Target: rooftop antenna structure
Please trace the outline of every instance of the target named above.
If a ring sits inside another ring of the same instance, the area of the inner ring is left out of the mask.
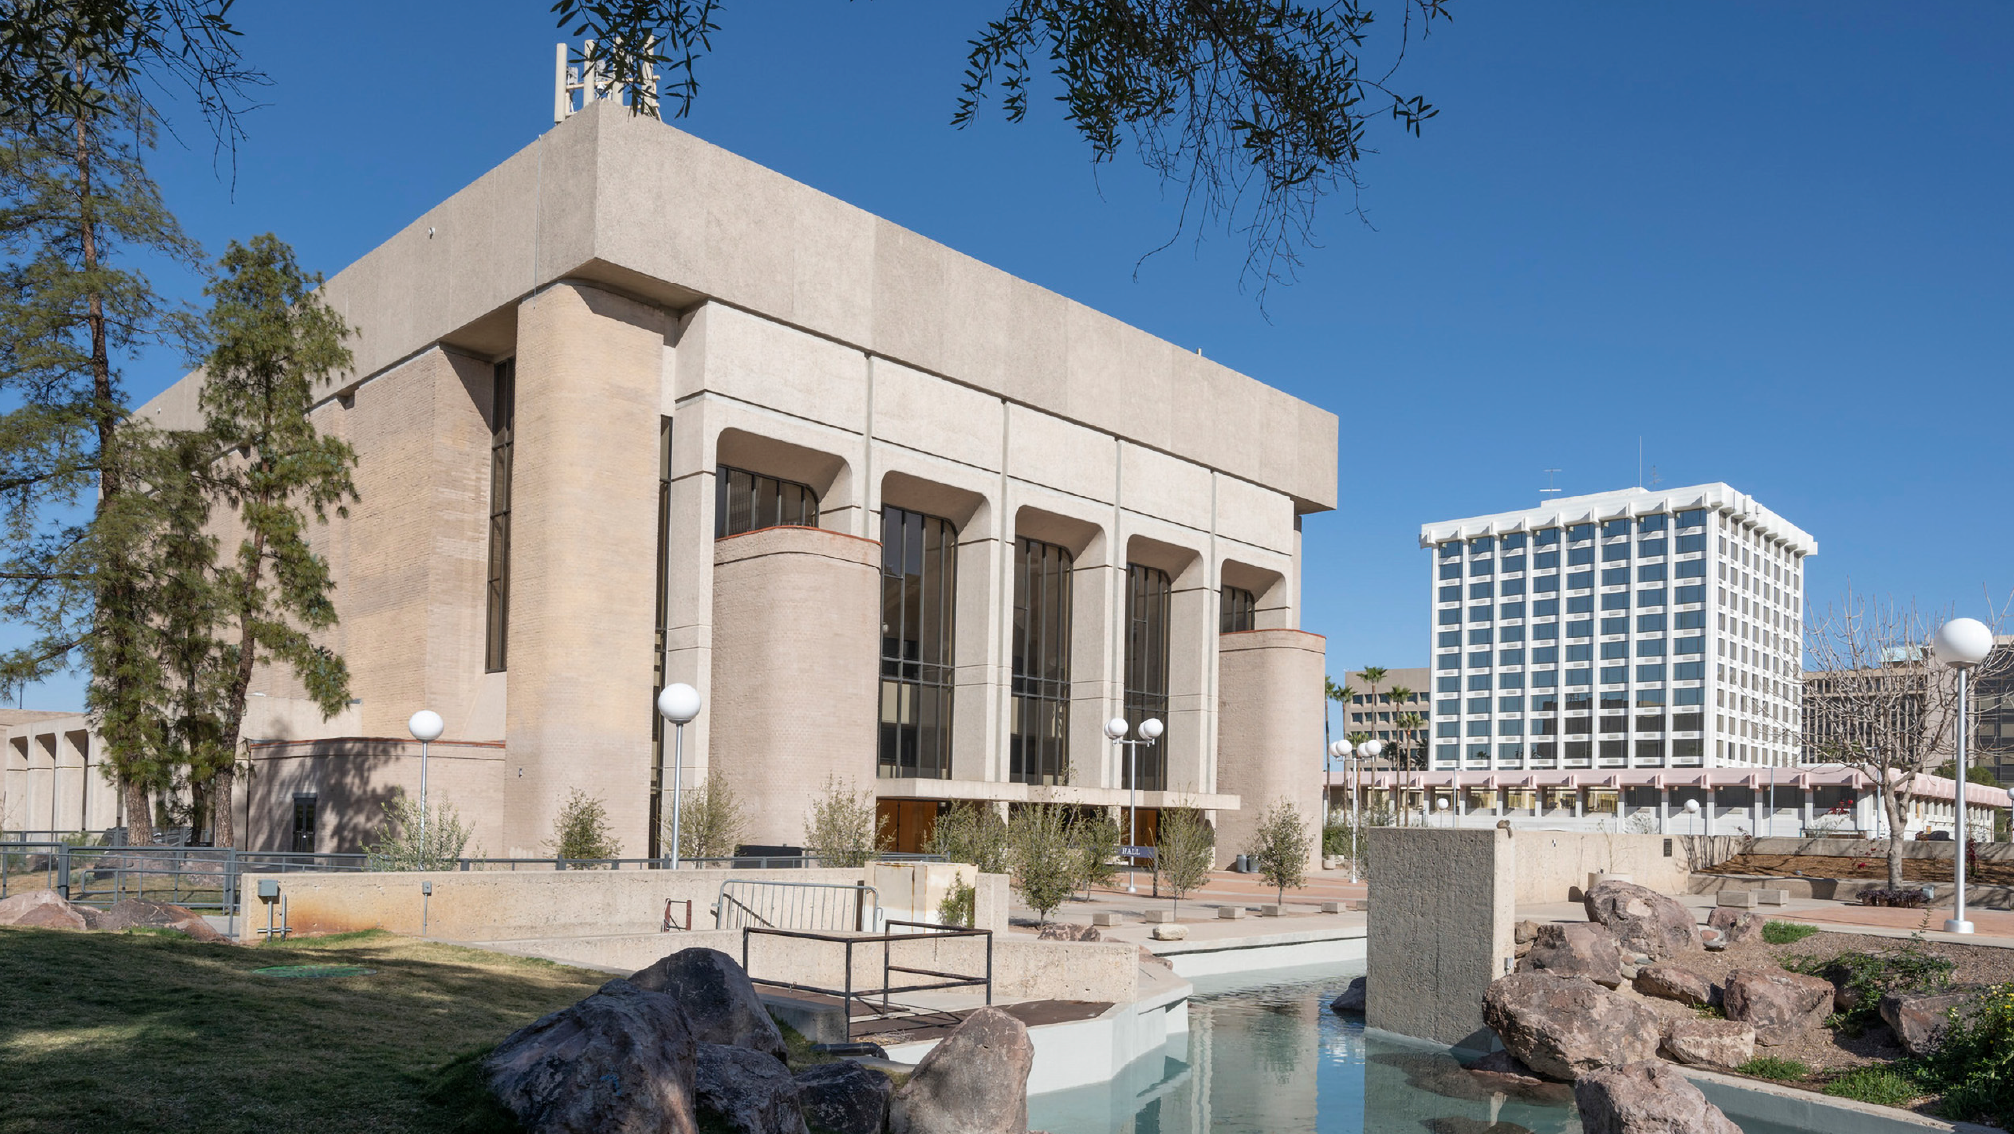
[[[657,94],[658,77],[654,65],[646,60],[643,66],[642,82],[634,85],[614,81],[608,75],[605,60],[595,57],[596,40],[584,40],[577,62],[567,43],[556,43],[554,124],[559,125],[569,117],[586,109],[592,101],[609,99],[635,107],[640,105],[653,117],[661,117]]]
[[[1564,470],[1557,468],[1550,468],[1543,470],[1548,475],[1548,485],[1540,490],[1542,501],[1545,496],[1559,494],[1564,490],[1554,485],[1554,476]]]

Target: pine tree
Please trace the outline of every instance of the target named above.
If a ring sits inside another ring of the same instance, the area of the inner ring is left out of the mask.
[[[253,672],[260,663],[285,665],[326,718],[341,710],[350,695],[345,661],[313,638],[337,623],[328,564],[307,542],[308,519],[325,523],[330,510],[341,516],[357,497],[351,477],[357,456],[347,442],[319,434],[309,416],[319,386],[351,365],[347,325],[317,294],[322,277],[302,271],[286,243],[267,233],[242,246],[233,241],[206,293],[214,300],[208,324],[213,341],[200,400],[207,433],[220,457],[209,473],[219,499],[233,509],[242,538],[214,580],[230,625],[232,672],[222,692],[214,765],[194,769],[194,776],[211,781],[217,844],[233,845],[229,805],[243,720]]]
[[[0,683],[26,683],[81,664],[93,673],[87,704],[106,744],[110,772],[121,782],[130,840],[152,842],[149,794],[167,785],[171,770],[158,766],[162,736],[147,707],[159,703],[161,669],[147,648],[145,547],[158,519],[135,465],[145,445],[127,442],[128,406],[120,368],[146,347],[189,344],[196,327],[186,313],[163,302],[131,261],[148,256],[194,267],[201,255],[165,206],[143,163],[155,140],[154,121],[131,100],[66,120],[0,118],[0,394],[18,403],[0,418],[0,519],[10,548],[0,566],[0,615],[31,627],[32,641],[0,660]]]

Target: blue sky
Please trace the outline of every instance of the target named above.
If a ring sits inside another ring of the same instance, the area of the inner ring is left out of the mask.
[[[1808,588],[1818,604],[1847,585],[1982,616],[2014,586],[2007,450],[2014,221],[2006,204],[2014,160],[2014,5],[1452,4],[1457,18],[1414,47],[1396,83],[1442,108],[1418,140],[1374,124],[1360,221],[1332,201],[1297,285],[1273,290],[1264,313],[1237,285],[1243,244],[1216,232],[1135,263],[1172,233],[1175,206],[1129,156],[1099,168],[1045,100],[1023,125],[950,129],[965,41],[997,5],[900,0],[731,0],[685,130],[1328,408],[1342,418],[1341,508],[1306,520],[1306,627],[1329,636],[1331,669],[1425,664],[1427,633],[1419,523],[1534,504],[1550,467],[1569,495],[1635,483],[1639,440],[1664,485],[1723,480],[1754,495],[1819,539]],[[169,203],[214,256],[229,239],[275,230],[313,267],[331,274],[548,128],[554,31],[543,0],[416,4],[354,2],[240,6],[246,55],[273,77],[232,170],[215,164],[202,125],[185,117],[155,165]],[[181,372],[165,357],[130,369],[128,383],[145,397]],[[77,682],[28,690],[29,705],[75,707]]]

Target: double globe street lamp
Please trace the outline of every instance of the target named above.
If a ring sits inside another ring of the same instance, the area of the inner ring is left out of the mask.
[[[1131,770],[1129,776],[1129,814],[1127,851],[1128,867],[1127,893],[1137,893],[1133,864],[1142,849],[1138,844],[1137,817],[1137,761],[1140,747],[1154,744],[1164,732],[1163,722],[1157,718],[1148,718],[1140,723],[1138,740],[1125,740],[1131,725],[1122,717],[1114,717],[1107,721],[1104,729],[1105,735],[1116,745],[1131,749]]]
[[[1344,760],[1346,773],[1350,783],[1351,829],[1355,840],[1362,839],[1359,802],[1361,766],[1363,760],[1374,759],[1382,752],[1384,742],[1372,738],[1353,746],[1345,739],[1338,739],[1331,743],[1328,752],[1332,760]],[[1352,845],[1350,857],[1350,882],[1357,882],[1357,847]],[[1352,756],[1356,757],[1354,773],[1350,760]],[[1326,799],[1323,813],[1327,814]]]

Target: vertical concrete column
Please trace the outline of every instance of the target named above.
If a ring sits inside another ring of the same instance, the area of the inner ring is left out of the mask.
[[[1225,866],[1246,848],[1263,813],[1283,798],[1293,802],[1316,833],[1320,830],[1321,758],[1323,735],[1325,640],[1320,636],[1293,630],[1256,630],[1220,636],[1219,762],[1216,792],[1240,796],[1240,810],[1217,812],[1217,865]],[[1319,862],[1319,840],[1316,836],[1310,862]]]
[[[954,621],[955,674],[952,779],[996,782],[1006,778],[1008,763],[1004,740],[1007,731],[1001,718],[1002,699],[996,695],[998,682],[1011,683],[1011,674],[996,666],[1001,635],[1011,636],[1012,593],[999,571],[1003,531],[1002,508],[983,504],[959,533]]]
[[[1371,1027],[1478,1052],[1489,1050],[1495,1038],[1482,1020],[1482,997],[1491,982],[1508,971],[1513,955],[1515,869],[1510,832],[1494,828],[1479,830],[1424,828],[1373,828],[1369,834],[1371,904],[1368,919],[1366,1024]]]
[[[1123,646],[1116,623],[1124,619],[1123,604],[1115,611],[1113,601],[1121,594],[1112,577],[1124,574],[1108,559],[1111,535],[1103,532],[1077,560],[1073,568],[1072,599],[1070,758],[1072,785],[1088,787],[1116,787],[1122,784],[1113,745],[1104,737],[1103,726],[1119,707],[1120,661],[1114,657],[1115,641]]]
[[[1199,557],[1173,579],[1169,608],[1169,717],[1164,741],[1166,790],[1186,792],[1208,791],[1209,783],[1204,774],[1215,743],[1216,706],[1207,697],[1210,673],[1219,635],[1215,609],[1215,591],[1208,585],[1210,574],[1208,562]]]
[[[520,305],[513,477],[511,595],[504,805],[505,852],[537,856],[552,835],[553,818],[574,787],[602,799],[625,854],[642,854],[647,848],[655,605],[660,387],[667,319],[656,309],[582,285],[561,283],[533,296]]]

